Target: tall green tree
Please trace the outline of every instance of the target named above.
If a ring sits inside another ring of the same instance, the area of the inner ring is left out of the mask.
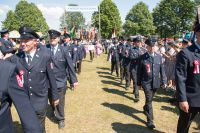
[[[143,35],[150,35],[154,33],[155,29],[155,28],[153,24],[153,19],[152,15],[149,10],[147,5],[143,2],[140,2],[135,5],[134,5],[127,15],[125,21],[126,19],[124,26],[123,24],[124,34],[127,36],[140,34]]]
[[[48,26],[45,19],[42,14],[42,13],[37,7],[34,3],[28,3],[27,1],[23,0],[24,1],[20,1],[16,6],[16,8],[13,16],[15,16],[16,21],[15,28],[14,26],[13,30],[18,30],[20,26],[27,26],[32,28],[33,30],[42,32],[44,33],[48,31]],[[13,20],[8,17],[8,14],[7,17],[3,23],[3,25],[7,28],[12,27],[11,25]],[[8,13],[10,14],[9,11]]]
[[[171,37],[176,36],[181,32],[189,30],[193,29],[192,28],[193,20],[195,15],[194,10],[194,2],[190,0],[162,0],[153,11],[154,24],[156,27],[157,28],[156,31],[162,37]]]
[[[84,26],[85,20],[85,18],[84,18],[82,13],[80,12],[66,12],[66,10],[60,18],[60,30],[63,30],[64,27],[66,27],[70,30],[73,28],[77,29],[76,30],[80,29],[83,24]],[[68,5],[71,6],[76,6],[78,5],[72,4]]]
[[[37,7],[34,3],[30,3],[30,4],[26,1],[20,1],[17,5],[15,11],[15,15],[16,13],[17,19],[21,22],[20,25],[21,27],[22,25],[31,27],[33,30],[42,32],[44,33],[48,31],[48,26],[45,19],[42,14],[42,13]]]
[[[101,27],[100,32],[101,30],[101,36],[104,38],[110,38],[112,35],[112,33],[115,29],[116,35],[121,35],[122,26],[121,28],[122,23],[118,8],[117,7],[115,3],[111,0],[103,0],[100,5],[100,19]],[[99,12],[94,12],[92,16],[92,22],[94,26],[98,29],[99,29]]]
[[[3,28],[7,28],[11,31],[14,30],[19,29],[19,25],[20,23],[16,18],[16,17],[15,13],[11,10],[9,11],[8,12],[6,18],[3,22],[3,24],[2,22]]]
[[[196,6],[200,5],[200,0],[194,0],[195,4],[195,6]]]

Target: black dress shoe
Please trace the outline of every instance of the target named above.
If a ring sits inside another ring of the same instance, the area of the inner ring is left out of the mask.
[[[125,90],[129,90],[129,86],[125,86]]]
[[[154,129],[155,127],[154,123],[152,122],[147,122],[147,127],[151,129]]]
[[[65,122],[63,121],[59,121],[58,126],[59,129],[63,129],[65,126]]]
[[[134,102],[139,102],[139,98],[136,98],[135,97]]]
[[[148,114],[146,110],[143,111],[144,115],[148,116],[146,115]]]

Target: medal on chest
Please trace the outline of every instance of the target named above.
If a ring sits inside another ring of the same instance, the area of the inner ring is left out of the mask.
[[[25,71],[21,70],[19,71],[19,75],[16,76],[17,82],[19,86],[19,87],[23,87],[24,81],[24,72]]]
[[[199,61],[198,60],[194,60],[193,65],[194,63],[194,68],[193,73],[195,74],[199,74]]]
[[[146,68],[147,72],[148,73],[152,72],[150,71],[151,67],[150,69],[150,64],[146,64]]]
[[[19,75],[20,78],[23,84],[24,84],[24,70],[20,70]]]

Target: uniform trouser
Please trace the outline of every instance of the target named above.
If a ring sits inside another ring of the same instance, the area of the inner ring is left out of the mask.
[[[45,120],[47,109],[46,107],[43,111],[37,112],[36,113],[37,117],[39,121],[39,123],[42,128],[43,133],[46,133],[45,126]]]
[[[91,50],[89,50],[90,54],[90,60],[93,61],[94,56],[94,52]]]
[[[112,74],[115,68],[116,72],[116,75],[119,76],[119,71],[118,73],[119,69],[119,62],[117,61],[113,61],[112,59],[111,64],[111,72]]]
[[[139,88],[137,84],[137,70],[133,69],[131,71],[131,78],[133,81],[133,93],[135,97],[135,98],[139,98],[139,89],[137,88]]]
[[[76,72],[81,73],[81,71],[82,61],[81,60],[77,63],[77,67],[78,71]]]
[[[124,66],[124,73],[126,84],[125,86],[128,87],[130,86],[130,74],[129,67],[128,66]]]
[[[180,109],[180,113],[177,127],[177,133],[187,133],[189,132],[189,128],[191,124],[192,121],[199,111],[200,114],[200,107],[190,107],[189,109],[189,113],[186,113]]]
[[[51,105],[53,109],[54,113],[55,116],[58,121],[61,121],[65,119],[64,116],[64,112],[65,100],[66,88],[64,87],[60,87],[62,88],[58,88],[59,98],[59,104],[55,107],[54,107]],[[53,94],[49,93],[49,101],[52,101],[52,95]]]
[[[105,46],[105,54],[109,53],[107,52],[108,50],[107,46],[106,48]]]
[[[70,88],[72,86],[70,76],[68,70],[67,73],[67,80],[70,85]]]
[[[119,62],[120,68],[120,77],[122,81],[124,78],[124,69],[122,63],[122,61]]]
[[[155,92],[155,90],[150,90],[144,89],[145,99],[145,104],[143,108],[145,113],[147,117],[147,122],[152,123],[153,121],[153,111],[152,102]]]
[[[66,88],[64,87],[60,88],[58,88],[59,98],[59,104],[55,107],[54,108],[54,112],[55,116],[58,121],[64,121],[65,120],[64,113],[65,100]]]

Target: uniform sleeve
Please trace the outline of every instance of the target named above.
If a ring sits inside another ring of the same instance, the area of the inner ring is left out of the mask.
[[[177,93],[177,97],[179,101],[180,102],[187,101],[186,92],[186,86],[185,84],[187,76],[187,71],[188,61],[186,56],[184,52],[182,50],[179,54],[178,52],[176,63],[175,70],[175,77],[176,85]]]
[[[129,57],[128,55],[129,59],[133,60],[134,58],[133,54],[133,50],[129,49]]]
[[[12,48],[7,49],[5,45],[3,44],[4,45],[0,46],[0,49],[1,51],[4,55],[8,53],[12,53],[16,51]]]
[[[86,48],[83,46],[84,58],[86,58]]]
[[[17,73],[13,70],[10,75],[10,78],[8,88],[8,93],[14,104],[16,108],[20,118],[24,132],[29,133],[42,133],[41,127],[40,127],[38,119],[33,108],[30,103],[28,95],[25,91],[22,84],[19,79],[17,81]]]
[[[65,49],[64,54],[67,65],[67,68],[65,69],[68,69],[69,74],[71,81],[72,84],[77,82],[78,81],[76,75],[72,60],[69,53],[68,49]]]
[[[47,64],[47,72],[49,81],[50,87],[52,94],[52,99],[55,100],[59,99],[59,96],[57,88],[56,80],[53,70],[53,63],[51,57],[49,57]]]
[[[72,59],[73,64],[74,66],[77,61],[78,56],[77,47],[75,45],[72,49],[73,54],[71,55],[73,55],[72,58]]]
[[[141,81],[142,75],[141,76],[142,72],[142,68],[143,70],[142,65],[142,56],[140,56],[138,60],[138,64],[137,73],[137,85],[140,86],[141,86],[141,83],[142,79]]]
[[[108,61],[109,61],[111,54],[112,48],[110,48],[108,53],[107,60]]]
[[[129,55],[129,59],[133,60],[139,58],[133,54],[136,53],[136,50],[129,49],[129,53],[128,51]]]
[[[161,78],[162,82],[161,80],[162,85],[166,85],[167,83],[167,77],[166,76],[164,63],[162,63],[162,57],[160,55],[160,60],[161,64],[160,65],[160,70]]]

